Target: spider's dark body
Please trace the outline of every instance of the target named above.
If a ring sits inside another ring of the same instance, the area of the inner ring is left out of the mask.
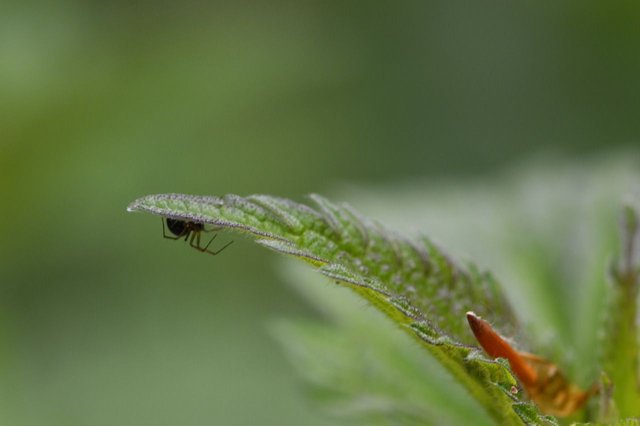
[[[171,233],[175,236],[179,238],[184,236],[187,237],[192,232],[200,232],[204,230],[204,225],[201,223],[193,222],[170,218],[166,218],[166,223],[167,227]]]

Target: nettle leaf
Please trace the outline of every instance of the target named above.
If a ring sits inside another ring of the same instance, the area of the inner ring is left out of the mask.
[[[493,278],[472,265],[460,266],[431,241],[424,237],[409,239],[390,231],[379,224],[362,217],[348,206],[335,204],[317,195],[311,195],[312,207],[285,199],[260,195],[245,197],[227,195],[222,197],[175,194],[161,194],[142,197],[128,207],[128,211],[143,211],[169,218],[208,224],[215,227],[233,229],[253,237],[256,242],[273,250],[304,260],[330,279],[355,291],[418,340],[470,393],[501,424],[555,424],[555,419],[540,415],[535,406],[520,400],[516,381],[506,363],[489,360],[472,344],[474,340],[466,325],[465,312],[471,309],[500,328],[515,324],[515,317]]]

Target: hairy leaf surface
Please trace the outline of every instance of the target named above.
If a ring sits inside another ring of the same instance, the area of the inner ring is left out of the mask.
[[[229,195],[221,197],[174,194],[149,195],[135,201],[128,207],[128,211],[144,211],[165,217],[190,221],[236,230],[253,237],[257,243],[276,251],[296,257],[309,263],[330,279],[355,291],[421,342],[430,353],[450,371],[500,424],[547,424],[554,420],[539,415],[536,408],[519,400],[516,381],[505,364],[486,359],[472,344],[472,336],[466,326],[464,312],[472,310],[498,325],[515,324],[515,318],[493,278],[472,265],[460,266],[426,237],[410,239],[399,235],[370,220],[362,217],[347,205],[337,205],[317,195],[311,195],[312,207],[285,199],[259,195],[244,197]]]

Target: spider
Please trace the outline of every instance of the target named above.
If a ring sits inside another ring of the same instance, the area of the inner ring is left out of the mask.
[[[201,252],[217,255],[234,242],[231,241],[217,251],[211,251],[208,248],[212,241],[216,238],[217,234],[214,235],[206,246],[201,247],[200,236],[202,232],[211,232],[215,230],[206,230],[202,223],[170,218],[162,219],[163,231],[163,238],[174,240],[181,239],[183,236],[185,241],[189,241],[190,246]],[[167,227],[169,230],[172,235],[167,235],[166,230]],[[165,226],[165,219],[166,220],[166,229]]]

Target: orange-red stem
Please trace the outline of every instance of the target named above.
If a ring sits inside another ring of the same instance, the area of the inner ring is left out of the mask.
[[[493,358],[503,358],[507,359],[513,372],[525,387],[533,386],[537,380],[537,374],[533,367],[527,363],[523,357],[497,333],[493,329],[489,323],[472,312],[466,314],[469,325],[477,340],[487,354]]]

